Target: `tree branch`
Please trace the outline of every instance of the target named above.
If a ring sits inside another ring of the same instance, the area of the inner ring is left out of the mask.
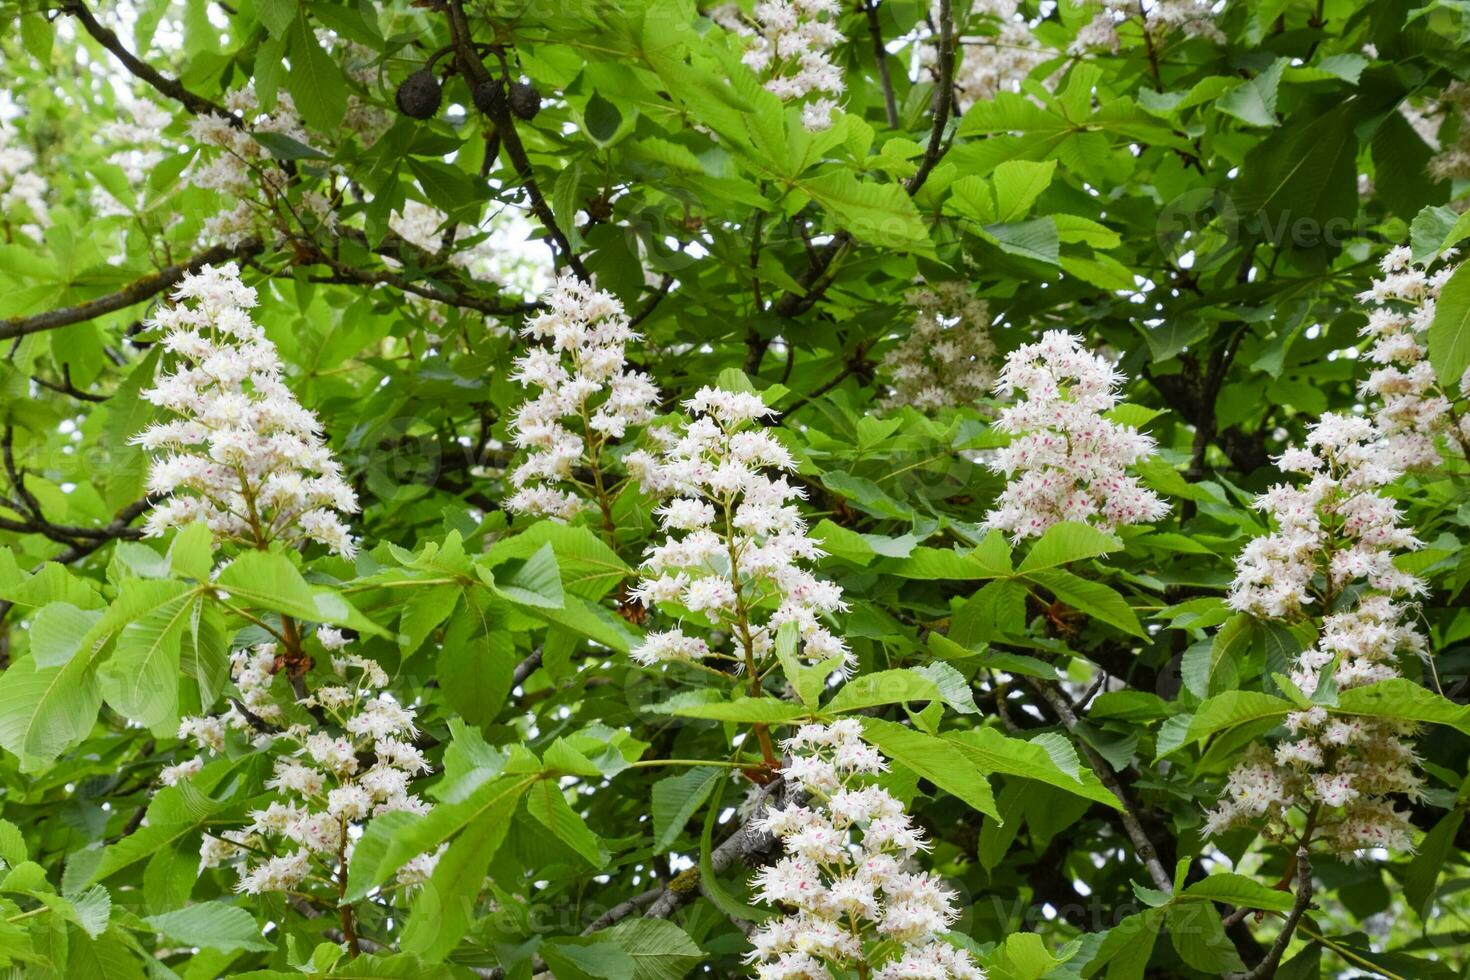
[[[911,197],[922,187],[933,168],[942,154],[943,138],[953,105],[953,85],[955,62],[954,26],[951,0],[939,0],[939,77],[936,83],[934,115],[929,142],[917,171],[910,177],[905,186],[907,192]]]
[[[1265,980],[1275,976],[1276,970],[1302,917],[1310,905],[1313,892],[1312,869],[1306,847],[1299,847],[1297,854],[1297,891],[1293,905],[1285,920],[1281,931],[1265,956],[1255,968],[1243,973],[1229,974],[1229,980]]]
[[[878,0],[865,0],[864,10],[873,44],[874,56],[883,93],[886,117],[889,127],[897,128],[899,124],[898,108],[887,61],[888,55],[883,39],[878,16]]]
[[[116,292],[71,306],[25,317],[16,317],[0,321],[0,340],[15,338],[90,320],[140,303],[168,290],[186,275],[198,272],[203,266],[232,259],[243,259],[260,253],[264,246],[258,241],[252,240],[238,246],[215,246],[201,252],[185,262],[167,266],[154,273],[136,280]]]
[[[560,227],[535,178],[532,164],[517,131],[507,103],[502,99],[498,110],[485,113],[494,125],[506,156],[510,161],[530,199],[531,209],[551,237],[561,258],[581,281],[590,283],[590,275],[572,248],[569,240]],[[494,80],[476,54],[472,35],[462,0],[453,0],[449,7],[449,20],[456,62],[465,79],[472,85],[493,84]],[[501,52],[503,76],[505,73],[504,56]]]
[[[65,0],[60,9],[78,20],[89,35],[116,57],[128,71],[163,95],[182,104],[188,111],[197,115],[217,115],[228,119],[233,127],[242,128],[243,124],[240,119],[224,107],[185,88],[180,81],[164,75],[140,59],[126,48],[114,32],[97,21],[82,0]]]
[[[1143,829],[1133,805],[1109,764],[1081,737],[1075,739],[1103,784],[1117,797],[1123,808],[1119,815],[1128,836],[1155,885],[1161,891],[1172,895],[1173,883],[1159,859],[1157,850]],[[1079,721],[1066,699],[1048,683],[1027,676],[1026,681],[1045,701],[1068,731],[1075,734]]]

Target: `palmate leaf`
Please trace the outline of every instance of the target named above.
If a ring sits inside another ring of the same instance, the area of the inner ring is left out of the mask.
[[[24,657],[11,664],[0,677],[0,747],[19,758],[23,770],[33,772],[45,769],[63,752],[81,742],[95,723],[103,697],[88,657],[74,656],[66,664],[56,667],[39,667],[33,657]]]
[[[227,952],[238,951],[269,951],[275,948],[274,944],[264,938],[258,925],[250,913],[240,907],[215,901],[195,904],[182,909],[148,917],[146,921],[160,933],[185,945],[202,946]]]

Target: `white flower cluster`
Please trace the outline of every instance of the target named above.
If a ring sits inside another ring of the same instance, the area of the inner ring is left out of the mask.
[[[0,224],[9,227],[12,223],[29,237],[39,240],[50,223],[49,209],[46,201],[47,183],[36,171],[36,157],[30,149],[16,144],[17,133],[7,126],[0,125]]]
[[[1015,0],[974,0],[970,8],[970,25],[978,17],[987,21],[990,29],[987,33],[964,32],[959,39],[961,57],[955,69],[954,84],[958,111],[963,112],[975,103],[993,99],[998,92],[1016,92],[1033,70],[1057,54],[1039,43]],[[921,57],[926,65],[937,63],[937,43],[921,46]],[[967,21],[957,16],[957,25]]]
[[[363,822],[376,815],[397,811],[425,813],[429,806],[409,790],[413,780],[431,770],[423,755],[413,746],[415,713],[384,692],[389,679],[378,663],[341,651],[347,642],[338,631],[323,628],[317,634],[326,649],[340,653],[331,659],[340,682],[319,687],[301,704],[318,711],[334,730],[313,730],[303,725],[277,728],[284,715],[269,693],[276,648],[266,645],[235,653],[232,673],[252,720],[233,707],[226,716],[185,718],[178,736],[194,741],[202,753],[222,754],[227,726],[249,731],[257,747],[274,753],[274,775],[266,785],[279,796],[264,809],[253,811],[247,826],[203,838],[200,869],[238,862],[237,891],[249,894],[307,889],[312,881],[341,880]],[[396,873],[399,885],[420,885],[432,872],[440,851],[416,856]],[[168,783],[203,767],[202,756],[164,773]]]
[[[320,434],[320,425],[314,414],[302,407],[282,379],[282,366],[275,348],[251,318],[250,309],[256,305],[256,290],[243,284],[234,263],[186,275],[172,293],[175,305],[162,309],[148,324],[164,329],[163,348],[179,360],[174,372],[160,376],[142,397],[178,417],[149,427],[132,439],[154,455],[149,471],[148,492],[169,497],[151,509],[144,532],[152,537],[195,521],[205,521],[217,538],[261,548],[276,540],[291,546],[310,539],[349,559],[356,547],[338,513],[356,512],[357,498]]]
[[[104,124],[98,138],[108,145],[110,152],[108,162],[118,167],[136,196],[139,189],[165,157],[163,132],[172,120],[170,114],[157,105],[147,100],[135,100],[127,106],[128,118],[119,118]],[[132,215],[133,208],[120,201],[99,181],[90,188],[93,205],[99,215],[104,217]]]
[[[1149,32],[1150,38],[1156,43],[1176,30],[1191,38],[1202,38],[1217,44],[1224,44],[1228,39],[1215,23],[1213,5],[1209,0],[1156,0],[1145,7],[1134,0],[1105,0],[1103,7],[1090,22],[1081,28],[1069,48],[1070,53],[1081,54],[1094,49],[1118,50],[1120,42],[1117,28],[1122,21],[1137,16],[1142,18],[1143,29]]]
[[[1439,388],[1426,346],[1426,333],[1435,316],[1438,293],[1458,267],[1447,265],[1432,275],[1411,263],[1411,250],[1405,246],[1391,249],[1381,263],[1382,277],[1374,280],[1370,289],[1358,295],[1360,300],[1374,304],[1362,333],[1373,340],[1366,357],[1375,367],[1370,375],[1360,386],[1360,395],[1372,400],[1373,419],[1383,440],[1382,447],[1393,467],[1405,470],[1434,466],[1440,460],[1436,438],[1452,426],[1451,403]],[[1470,438],[1470,430],[1462,422],[1460,435]],[[1463,391],[1469,376],[1460,382]]]
[[[1008,355],[994,389],[1003,396],[1025,395],[1025,399],[1006,406],[996,426],[1016,437],[987,464],[1007,477],[1007,485],[986,518],[986,526],[1007,532],[1016,540],[1039,535],[1059,521],[1087,522],[1106,529],[1158,520],[1169,512],[1169,506],[1125,470],[1152,455],[1155,440],[1129,426],[1104,418],[1103,414],[1118,405],[1117,389],[1124,379],[1104,357],[1087,351],[1076,336],[1064,331],[1047,331],[1039,342],[1023,345]]]
[[[534,347],[515,361],[513,379],[541,390],[517,409],[510,425],[516,446],[530,452],[510,475],[516,492],[503,502],[508,510],[569,520],[585,506],[591,494],[605,507],[612,489],[605,483],[608,443],[624,440],[630,428],[652,420],[659,392],[647,375],[626,369],[625,346],[637,337],[619,299],[568,274],[559,278],[545,298],[548,310],[529,317],[521,333],[548,344]],[[589,472],[591,484],[579,477],[579,468]]]
[[[839,586],[816,578],[802,563],[817,560],[823,553],[807,535],[807,525],[793,501],[805,495],[782,476],[771,478],[765,470],[792,471],[796,466],[790,454],[767,430],[752,423],[772,413],[757,395],[706,387],[683,404],[697,416],[673,436],[660,458],[642,451],[628,454],[627,465],[648,491],[667,498],[656,513],[667,540],[647,550],[643,578],[633,593],[646,603],[675,606],[707,617],[739,643],[739,656],[727,657],[748,668],[760,664],[774,649],[778,629],[792,623],[800,639],[800,654],[813,664],[837,657],[848,668],[851,655],[846,643],[822,625],[820,617],[846,608]],[[704,640],[677,628],[648,634],[632,656],[643,664],[724,656],[711,652]]]
[[[917,310],[912,328],[885,358],[893,389],[885,403],[890,406],[907,405],[926,411],[950,406],[971,405],[986,395],[995,379],[995,348],[990,335],[989,306],[965,284],[956,280],[918,286],[905,294],[905,300]]]
[[[1409,530],[1398,526],[1399,513],[1393,501],[1377,492],[1400,475],[1380,448],[1378,430],[1367,418],[1327,413],[1309,431],[1305,448],[1291,448],[1279,458],[1280,469],[1308,477],[1303,485],[1276,484],[1257,498],[1256,507],[1272,517],[1277,531],[1251,540],[1236,558],[1236,575],[1226,602],[1234,609],[1264,618],[1283,618],[1301,615],[1304,606],[1319,601],[1324,609],[1350,585],[1362,579],[1369,588],[1390,595],[1418,594],[1424,590],[1422,582],[1394,566],[1394,553],[1421,545]],[[1320,575],[1324,585],[1317,595],[1313,580]]]
[[[1281,457],[1281,468],[1308,476],[1304,486],[1274,485],[1256,504],[1274,517],[1278,531],[1251,541],[1236,561],[1237,574],[1228,601],[1232,607],[1263,618],[1297,617],[1312,603],[1322,610],[1321,630],[1315,643],[1299,655],[1290,674],[1291,682],[1310,697],[1327,677],[1339,690],[1362,686],[1400,676],[1395,664],[1401,656],[1428,656],[1427,641],[1412,625],[1412,609],[1396,600],[1424,592],[1423,582],[1394,566],[1395,552],[1420,546],[1411,533],[1399,526],[1396,506],[1377,491],[1399,475],[1385,461],[1379,434],[1369,420],[1328,414],[1309,433],[1306,449],[1291,449]],[[1407,814],[1394,809],[1391,795],[1420,796],[1421,780],[1409,741],[1415,726],[1392,719],[1331,715],[1321,706],[1290,713],[1285,721],[1293,739],[1277,743],[1274,754],[1260,747],[1231,773],[1223,801],[1209,816],[1209,833],[1259,824],[1272,840],[1296,840],[1288,818],[1293,809],[1305,814],[1305,835],[1346,856],[1372,848],[1408,849],[1413,846]]]
[[[784,770],[789,781],[803,792],[807,803],[769,809],[755,826],[780,838],[786,855],[753,878],[759,901],[788,910],[784,916],[762,925],[750,938],[755,950],[748,956],[759,980],[820,980],[850,976],[855,967],[866,966],[874,980],[981,980],[985,975],[967,952],[939,939],[958,915],[951,892],[931,873],[907,870],[915,855],[929,846],[899,800],[868,778],[888,768],[879,752],[862,741],[860,723],[844,718],[829,725],[806,725],[782,745],[791,755]]]
[[[289,174],[275,163],[266,147],[255,138],[254,133],[274,133],[314,148],[318,142],[308,132],[287,92],[279,92],[272,112],[262,111],[252,85],[228,92],[223,104],[233,117],[214,114],[196,115],[189,124],[189,137],[200,145],[201,151],[186,177],[193,186],[218,192],[237,201],[235,209],[207,217],[203,229],[204,239],[234,246],[260,234],[272,216],[284,223],[287,215],[298,221],[308,214],[316,221],[330,225],[336,220],[329,200],[321,193],[309,190],[299,194],[288,211],[277,213],[277,205],[287,197]]]
[[[803,122],[807,129],[815,131],[830,128],[837,105],[833,97],[841,95],[844,90],[843,71],[831,60],[831,49],[843,39],[834,22],[842,9],[837,0],[761,0],[753,7],[758,29],[749,33],[750,46],[741,60],[755,72],[766,77],[765,87],[784,101],[800,101],[817,94],[803,106]],[[732,19],[726,14],[719,21],[730,25]]]
[[[343,38],[330,29],[317,28],[314,35],[322,47],[336,57],[346,76],[354,83],[365,88],[371,88],[379,82],[382,55],[369,46]],[[393,116],[383,108],[363,99],[355,92],[349,92],[342,122],[344,129],[358,135],[365,146],[371,146],[393,124]]]
[[[312,141],[288,93],[278,92],[274,109],[269,113],[262,111],[253,86],[232,90],[225,98],[224,106],[235,118],[209,113],[196,115],[189,123],[189,136],[208,151],[197,158],[187,178],[194,186],[223,193],[236,198],[250,197],[260,181],[278,190],[284,187],[287,174],[270,164],[271,158],[265,146],[254,138],[252,133],[274,133],[310,146]]]
[[[1458,116],[1457,139],[1452,145],[1442,146],[1428,163],[1428,170],[1433,177],[1443,180],[1454,180],[1470,177],[1470,84],[1458,80],[1445,88],[1441,98],[1442,109],[1447,113],[1453,113]],[[1438,144],[1438,139],[1431,141],[1432,145]]]

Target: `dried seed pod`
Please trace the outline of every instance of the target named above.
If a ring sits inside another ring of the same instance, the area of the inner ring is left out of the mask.
[[[396,92],[395,101],[399,111],[410,118],[427,119],[435,115],[439,109],[442,101],[442,90],[438,80],[430,69],[425,68],[411,74],[401,83]]]
[[[509,95],[509,105],[511,112],[521,119],[530,120],[534,118],[540,110],[542,102],[542,98],[539,92],[532,84],[523,82],[516,82],[511,85]]]

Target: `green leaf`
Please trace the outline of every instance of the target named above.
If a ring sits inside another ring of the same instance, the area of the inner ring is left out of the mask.
[[[632,980],[683,980],[705,957],[705,953],[683,930],[673,923],[665,920],[640,918],[627,918],[610,927],[591,934],[588,938],[616,946],[629,956],[634,963]]]
[[[1250,125],[1268,127],[1277,125],[1276,113],[1277,93],[1283,71],[1289,59],[1277,58],[1266,70],[1220,96],[1214,103],[1215,108],[1237,118]]]
[[[516,662],[514,640],[506,625],[506,602],[467,589],[463,600],[456,608],[444,633],[444,641],[437,657],[435,671],[446,701],[465,720],[478,725],[491,724],[501,711],[511,688]]]
[[[505,597],[521,605],[559,609],[564,607],[566,603],[558,562],[551,544],[546,543],[507,578],[499,577],[491,579],[491,583]]]
[[[1328,709],[1338,713],[1384,717],[1410,721],[1443,724],[1470,735],[1470,706],[1457,704],[1406,678],[1395,678],[1362,687],[1353,688],[1340,692],[1337,707]]]
[[[1243,724],[1269,718],[1282,717],[1295,708],[1290,701],[1255,691],[1229,691],[1206,700],[1200,705],[1188,727],[1183,745],[1187,745],[1204,739],[1217,732]]]
[[[558,785],[553,780],[540,780],[532,786],[526,796],[527,812],[560,840],[568,845],[595,868],[602,868],[608,863],[609,855],[601,840],[587,825],[584,819],[572,809]]]
[[[87,657],[76,656],[61,667],[40,668],[32,657],[24,657],[14,662],[0,676],[0,746],[19,758],[23,772],[34,772],[47,768],[56,757],[85,738],[95,723],[102,699]]]
[[[899,185],[862,182],[848,169],[833,169],[823,174],[798,180],[796,185],[833,216],[838,226],[852,234],[855,239],[889,249],[932,254],[934,249],[923,221],[910,198]]]
[[[1170,906],[1165,915],[1172,945],[1184,963],[1211,976],[1226,976],[1244,970],[1245,966],[1234,946],[1226,935],[1220,914],[1213,905],[1205,903],[1183,903]]]
[[[1056,160],[1038,162],[1015,160],[998,165],[991,179],[995,190],[996,216],[986,222],[1013,222],[1021,218],[1028,212],[1038,196],[1051,184],[1056,167]]]
[[[1441,385],[1457,386],[1466,368],[1470,366],[1470,262],[1460,266],[1442,288],[1437,303],[1434,317],[1427,334],[1429,357]]]
[[[1357,145],[1352,116],[1357,107],[1350,101],[1299,125],[1282,126],[1247,154],[1235,197],[1242,214],[1262,213],[1280,244],[1291,244],[1291,225],[1310,218],[1318,230],[1328,228],[1328,222],[1350,224],[1357,211],[1356,162]]]
[[[292,161],[305,159],[316,160],[326,160],[331,159],[330,155],[283,134],[265,131],[259,131],[251,134],[253,138],[268,150],[272,157],[278,160],[288,160]]]
[[[55,602],[41,607],[32,618],[29,631],[31,654],[37,665],[43,667],[55,667],[63,665],[72,659],[82,647],[83,641],[96,626],[103,614],[98,610],[83,610],[67,602]]]
[[[456,168],[439,161],[409,157],[406,161],[409,169],[423,190],[430,203],[448,215],[458,215],[467,210],[478,210],[481,194],[470,177]]]
[[[1439,877],[1446,868],[1451,854],[1455,849],[1455,839],[1464,821],[1465,813],[1463,809],[1455,809],[1444,815],[1424,837],[1416,854],[1403,875],[1403,893],[1410,906],[1425,924],[1429,922],[1431,906]]]
[[[675,716],[744,723],[785,724],[808,717],[810,711],[803,706],[771,697],[750,698],[742,697],[730,702],[682,705],[672,711]]]
[[[330,589],[317,590],[307,583],[293,564],[283,553],[247,550],[222,570],[217,579],[218,586],[230,594],[230,604],[237,606],[242,598],[249,607],[269,609],[306,621],[351,627],[359,631],[385,635],[383,630],[368,620],[345,599]]]
[[[509,831],[519,794],[506,794],[478,815],[442,854],[429,881],[415,897],[401,943],[402,950],[432,961],[439,960],[451,953],[471,925],[475,903],[484,888],[486,870],[498,852]],[[369,880],[382,872],[382,856],[378,865],[368,875]]]
[[[911,670],[893,669],[867,674],[861,674],[847,682],[825,706],[824,712],[841,713],[860,710],[871,706],[912,701],[937,701],[942,699],[938,685],[931,679]]]
[[[1062,565],[1072,562],[1105,554],[1122,548],[1122,543],[1117,537],[1083,523],[1066,521],[1051,526],[1033,543],[1018,569],[1019,574]]]
[[[1141,980],[1150,959],[1166,914],[1164,909],[1150,908],[1125,918],[1106,933],[1096,952],[1083,971],[1084,978],[1098,975],[1103,966],[1107,967],[1106,980]]]
[[[990,785],[969,761],[967,753],[958,745],[895,723],[872,718],[863,718],[864,737],[890,758],[981,812],[997,820],[1001,820]]]
[[[165,735],[172,735],[178,724],[178,689],[182,637],[192,618],[196,596],[190,591],[176,596],[144,617],[127,625],[119,634],[114,652],[98,671],[103,694],[110,705],[125,717]]]
[[[587,103],[584,113],[584,119],[588,135],[601,145],[606,146],[613,140],[622,124],[622,116],[617,107],[595,90]]]
[[[289,37],[292,68],[286,75],[286,85],[301,116],[310,127],[322,133],[335,133],[343,120],[347,104],[347,91],[341,71],[334,60],[323,50],[306,18],[305,7],[300,7]]]
[[[1034,780],[1118,810],[1122,808],[1118,800],[1100,781],[1090,769],[1080,766],[1075,773],[1061,767],[1046,745],[1004,735],[994,729],[985,728],[945,733],[943,739],[961,751],[967,767],[986,773],[994,773]]]
[[[693,815],[708,798],[713,789],[726,774],[724,769],[716,767],[693,767],[681,773],[660,780],[653,785],[651,812],[654,830],[654,853],[663,853],[671,848]]]
[[[1133,635],[1141,638],[1146,635],[1135,614],[1122,595],[1107,585],[1082,578],[1063,569],[1055,568],[1031,573],[1027,577],[1052,593],[1057,599],[1081,612]]]
[[[166,937],[188,946],[202,946],[226,952],[243,951],[270,951],[275,949],[274,944],[264,939],[256,921],[245,909],[216,901],[210,901],[189,906],[183,909],[147,917],[143,920]]]
[[[1249,877],[1233,873],[1216,873],[1186,887],[1179,893],[1180,897],[1218,902],[1233,906],[1284,912],[1291,909],[1294,899],[1290,893],[1269,887]]]

